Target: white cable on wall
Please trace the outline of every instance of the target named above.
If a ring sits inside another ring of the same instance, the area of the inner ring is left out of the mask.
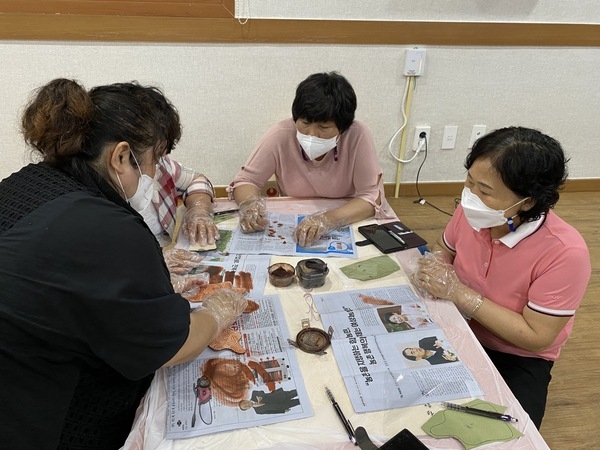
[[[414,160],[417,155],[423,148],[424,143],[419,140],[419,146],[414,150],[415,154],[409,160],[402,159],[405,152],[405,139],[402,140],[400,145],[399,156],[395,156],[392,150],[392,145],[395,141],[397,137],[406,127],[410,114],[410,106],[407,101],[410,87],[413,83],[414,77],[407,77],[407,81],[405,87],[402,98],[402,104],[401,111],[403,119],[403,122],[399,129],[393,135],[388,144],[388,152],[393,159],[400,163],[408,163]]]
[[[250,4],[249,0],[236,0],[234,5],[235,7],[234,17],[238,19],[238,21],[241,25],[245,25],[248,21],[250,17]]]

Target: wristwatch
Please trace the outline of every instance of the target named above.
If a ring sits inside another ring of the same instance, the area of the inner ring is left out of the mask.
[[[295,341],[291,339],[287,339],[289,344],[305,352],[320,355],[326,354],[325,350],[331,343],[331,338],[333,334],[333,329],[330,325],[327,332],[322,329],[310,327],[309,319],[306,318],[301,320],[302,328],[298,333]]]

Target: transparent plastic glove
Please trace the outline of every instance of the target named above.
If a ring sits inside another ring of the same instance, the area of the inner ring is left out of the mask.
[[[480,304],[483,300],[483,296],[464,285],[459,279],[452,264],[444,261],[448,260],[443,252],[434,252],[432,253],[426,253],[418,262],[418,267],[411,277],[411,280],[416,287],[426,292],[436,298],[446,299],[452,301],[463,314],[468,318],[481,306]]]
[[[429,252],[417,261],[418,265],[417,268],[411,277],[412,282],[419,288],[437,298],[452,300],[456,292],[457,287],[462,285],[456,274],[453,266],[443,260],[441,252]]]
[[[197,253],[188,251],[183,249],[171,249],[167,250],[163,250],[163,256],[170,273],[181,275],[187,274],[191,270],[199,265],[204,258]]]
[[[417,272],[419,271],[421,266],[430,261],[436,261],[440,263],[445,263],[452,264],[452,258],[444,252],[439,250],[431,252],[430,250],[422,255],[415,256],[410,259],[407,270],[407,274],[411,280],[415,281],[413,278],[417,276]],[[412,284],[418,287],[418,280]],[[424,292],[428,293],[422,289],[420,289]]]
[[[209,244],[214,244],[219,237],[219,230],[213,221],[214,215],[206,209],[206,203],[198,203],[196,204],[188,205],[182,219],[182,231],[184,235],[189,240],[190,244],[195,245],[205,246]]]
[[[303,221],[297,226],[294,232],[294,239],[301,247],[305,247],[309,246],[318,240],[322,235],[335,229],[342,225],[339,223],[333,223],[327,216],[326,212],[323,212],[305,217]]]
[[[190,276],[171,274],[171,284],[173,285],[174,291],[180,294],[185,298],[189,300],[197,295],[199,291],[209,283],[209,277],[208,273],[201,273],[201,274]]]
[[[452,260],[451,256],[447,253],[443,251],[439,250],[435,250],[435,251],[428,252],[424,255],[423,259],[424,257],[427,261],[432,260],[434,260],[440,263],[452,264]]]
[[[239,213],[240,227],[243,233],[248,233],[265,230],[268,226],[269,222],[266,216],[266,207],[264,199],[258,196],[251,196],[239,204]]]
[[[217,324],[219,334],[224,330],[230,327],[233,323],[243,312],[246,309],[248,302],[244,295],[232,289],[222,289],[209,295],[203,299],[202,305],[198,310],[208,313],[213,317]]]

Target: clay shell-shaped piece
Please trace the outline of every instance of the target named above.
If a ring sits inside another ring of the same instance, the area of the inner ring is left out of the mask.
[[[229,350],[235,353],[240,354],[245,353],[245,348],[239,343],[242,337],[241,333],[230,328],[228,328],[222,332],[209,344],[209,348],[210,348],[216,351],[225,350]]]
[[[243,312],[245,314],[253,313],[259,309],[259,304],[256,302],[252,300],[248,300],[248,302],[247,306]]]

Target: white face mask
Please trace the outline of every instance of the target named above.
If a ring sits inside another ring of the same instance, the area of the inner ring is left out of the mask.
[[[140,212],[146,208],[151,203],[153,195],[154,189],[154,179],[149,176],[145,174],[141,174],[139,179],[137,188],[135,194],[131,198],[127,199],[128,203],[137,211]]]
[[[136,210],[140,214],[155,236],[157,236],[163,233],[163,229],[158,217],[158,213],[152,202],[154,193],[158,191],[159,187],[156,182],[160,177],[160,164],[157,164],[156,167],[154,179],[147,175],[142,173],[138,162],[132,151],[132,155],[138,167],[140,174],[136,191],[132,197],[126,199],[130,206]],[[118,180],[124,193],[126,192],[117,173]]]
[[[336,147],[338,136],[329,139],[325,139],[303,134],[297,131],[297,139],[309,159],[313,160],[325,154]]]
[[[465,216],[471,227],[478,231],[483,228],[490,228],[503,225],[508,222],[510,218],[506,218],[504,215],[507,211],[528,199],[525,198],[504,210],[495,210],[490,208],[476,195],[471,192],[469,188],[464,187],[462,192],[461,203]],[[514,231],[514,227],[511,227],[511,231]]]

